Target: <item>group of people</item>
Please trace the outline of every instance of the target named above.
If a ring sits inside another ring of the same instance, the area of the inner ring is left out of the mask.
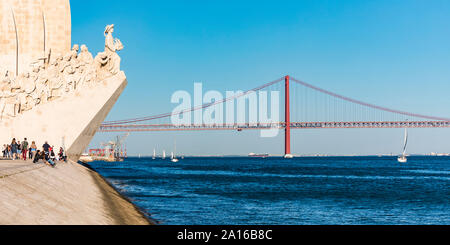
[[[55,150],[54,147],[49,145],[47,140],[40,150],[39,150],[34,140],[30,146],[26,137],[22,142],[18,141],[14,138],[10,144],[3,145],[3,158],[14,160],[22,160],[26,161],[28,157],[28,159],[33,160],[33,163],[38,163],[41,159],[46,164],[50,166],[55,167],[57,161],[67,161],[67,157],[63,148],[61,147],[58,154],[55,154]]]

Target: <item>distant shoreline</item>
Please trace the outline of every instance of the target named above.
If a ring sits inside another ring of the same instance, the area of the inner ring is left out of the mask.
[[[380,155],[375,154],[373,155],[295,155],[293,156],[297,158],[314,157],[396,157],[400,155],[401,154],[378,154]],[[182,157],[189,158],[253,158],[247,155],[185,155]],[[429,157],[450,157],[450,153],[446,153],[442,154],[438,154],[434,155],[428,154],[409,154],[406,156],[410,156],[414,157],[418,156]],[[133,156],[128,156],[128,158],[151,158],[154,157],[150,155],[148,156],[137,156],[131,155]],[[269,156],[265,158],[281,158],[284,156],[282,155],[269,155]],[[157,156],[156,159],[160,159],[163,157],[161,156]],[[260,157],[252,157],[255,158],[262,158]],[[166,159],[171,159],[168,157],[166,157]]]

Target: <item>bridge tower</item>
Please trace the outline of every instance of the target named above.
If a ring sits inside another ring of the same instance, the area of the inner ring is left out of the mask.
[[[291,137],[290,112],[290,77],[288,74],[285,78],[285,154],[284,158],[293,158],[293,156],[291,153],[291,148],[290,144],[291,142],[290,135]]]

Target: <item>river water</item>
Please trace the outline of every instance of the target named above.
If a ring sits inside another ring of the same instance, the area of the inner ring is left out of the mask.
[[[93,162],[89,164],[144,211],[150,213],[152,218],[164,225],[304,225],[323,225],[358,224],[371,225],[450,224],[450,157],[417,157],[410,157],[408,164],[399,164],[394,157],[311,157],[290,159],[274,158],[261,159],[244,157],[228,158],[186,158],[175,164],[167,160],[144,158],[129,158],[120,163]]]

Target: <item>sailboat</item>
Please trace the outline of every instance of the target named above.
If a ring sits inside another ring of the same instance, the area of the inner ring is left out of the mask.
[[[162,159],[165,159],[166,158],[166,154],[165,150],[163,150],[163,154]]]
[[[171,154],[171,162],[174,162],[175,163],[179,161],[177,158],[175,158],[173,151]]]
[[[403,151],[402,155],[398,157],[398,162],[401,163],[406,163],[407,161],[406,155],[406,151],[408,140],[408,132],[406,128],[405,129],[405,135]]]
[[[171,158],[171,162],[176,163],[179,161],[175,156],[175,154],[174,153],[175,151],[176,153],[176,140],[174,143],[174,152],[173,152],[172,153]]]
[[[153,155],[152,159],[155,160],[156,158],[156,149],[154,149]]]

